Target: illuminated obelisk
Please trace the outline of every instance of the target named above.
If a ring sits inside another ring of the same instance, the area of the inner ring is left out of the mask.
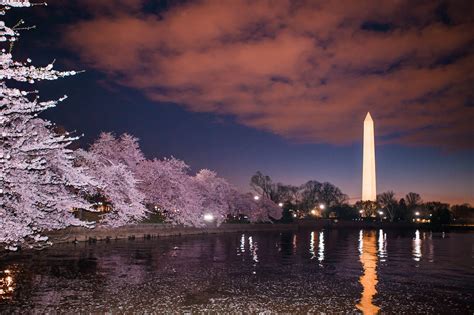
[[[368,112],[364,121],[363,148],[363,167],[362,190],[362,201],[376,201],[376,178],[375,155],[374,126],[374,123],[371,116],[369,112]]]

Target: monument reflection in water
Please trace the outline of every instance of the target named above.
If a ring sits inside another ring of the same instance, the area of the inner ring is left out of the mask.
[[[474,241],[474,233],[439,233],[420,230],[362,230],[348,229],[308,230],[302,229],[297,231],[274,232],[234,233],[170,238],[71,244],[62,244],[40,251],[26,251],[13,253],[0,257],[0,314],[56,313],[59,309],[64,313],[76,313],[79,309],[86,313],[166,313],[200,313],[204,310],[215,313],[259,313],[270,312],[292,314],[327,312],[348,314],[407,313],[474,314],[474,284],[472,248]]]
[[[360,261],[363,267],[363,274],[359,280],[363,288],[362,294],[360,302],[355,306],[365,314],[376,314],[380,309],[379,307],[373,304],[373,296],[377,293],[376,286],[378,282],[377,273],[377,264],[378,260],[377,253],[377,241],[375,231],[362,231],[361,229],[359,237],[359,243]],[[383,251],[383,244],[379,244],[381,254]],[[379,232],[383,240],[384,235],[382,231]]]

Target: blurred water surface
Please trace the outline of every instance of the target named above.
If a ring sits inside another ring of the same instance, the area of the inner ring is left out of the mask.
[[[380,311],[386,313],[427,313],[472,314],[474,310],[474,233],[434,233],[428,231],[350,230],[306,230],[295,232],[236,233],[165,238],[151,240],[115,241],[92,244],[85,243],[57,245],[47,250],[8,254],[0,259],[0,312],[43,313],[59,310],[66,312],[149,312],[242,311],[256,313],[265,311],[299,313],[324,312],[328,313],[345,312],[372,314]]]

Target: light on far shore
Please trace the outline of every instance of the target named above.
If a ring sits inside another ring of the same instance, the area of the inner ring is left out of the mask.
[[[205,214],[204,216],[204,220],[208,222],[212,222],[214,220],[214,216],[211,214]]]
[[[258,200],[261,198],[259,196],[255,195],[254,198],[254,200]]]
[[[415,215],[418,216],[420,215],[420,212],[416,211],[418,212],[415,212]]]
[[[324,210],[325,209],[325,205],[323,204],[319,204],[319,208],[322,210]]]

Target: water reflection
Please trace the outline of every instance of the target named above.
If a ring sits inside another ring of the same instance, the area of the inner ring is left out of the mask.
[[[413,260],[417,261],[418,262],[420,261],[422,256],[421,247],[421,243],[420,234],[419,230],[416,230],[414,240],[413,238],[412,245],[413,249],[412,250]]]
[[[4,300],[11,299],[15,288],[14,275],[11,269],[6,269],[2,271],[0,271],[0,300]]]
[[[316,234],[313,230],[310,234],[310,247],[309,251],[311,256],[310,259],[314,259],[316,256],[315,244],[316,242]]]
[[[428,258],[429,262],[434,262],[434,247],[432,235],[432,233],[430,230],[427,242],[428,244]]]
[[[440,233],[378,230],[368,231],[330,229],[320,230],[303,230],[280,232],[248,232],[143,240],[69,244],[59,245],[42,252],[17,252],[0,259],[0,314],[56,313],[59,309],[64,313],[131,313],[137,309],[144,313],[153,313],[159,310],[170,313],[254,313],[266,312],[290,314],[335,313],[339,314],[354,313],[372,314],[377,312],[410,314],[416,311],[443,314],[473,313],[474,308],[470,302],[474,299],[472,267],[472,248],[474,233],[446,233],[446,239],[442,239]],[[431,258],[437,262],[425,268],[413,268],[413,264],[427,263]],[[421,258],[420,263],[414,262],[414,254]]]
[[[249,240],[249,249],[252,256],[252,260],[256,263],[258,263],[258,256],[257,252],[258,248],[258,245],[256,241],[253,241],[253,239],[250,235]]]
[[[360,260],[362,264],[364,272],[359,281],[363,288],[362,294],[360,302],[355,306],[365,314],[376,314],[380,309],[379,307],[373,304],[373,296],[377,293],[376,286],[378,282],[377,273],[377,259],[376,237],[373,231],[365,231],[367,232],[360,231],[359,238]]]
[[[294,233],[292,242],[293,248],[293,253],[296,253],[297,245],[297,235],[295,234]]]
[[[323,262],[324,258],[325,245],[324,240],[324,233],[321,231],[319,234],[318,252],[318,260],[320,263],[321,264]]]
[[[384,233],[382,229],[379,230],[378,241],[378,255],[380,259],[381,262],[385,262],[386,261],[387,253],[387,237],[386,233]]]

